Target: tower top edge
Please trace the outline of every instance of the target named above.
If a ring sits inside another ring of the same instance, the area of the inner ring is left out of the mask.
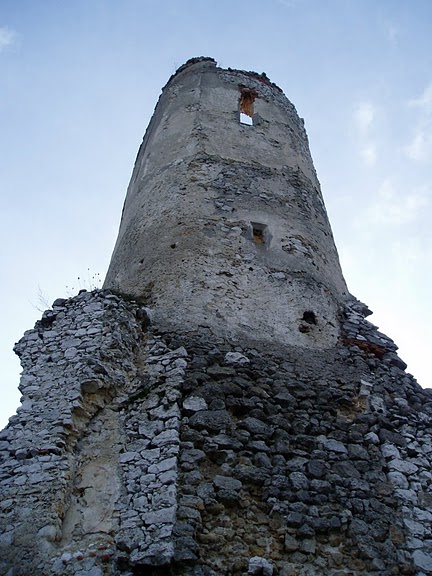
[[[194,57],[189,59],[174,72],[163,89],[164,90],[169,86],[171,82],[184,72],[192,71],[192,69],[199,65],[204,65],[209,68],[213,68],[226,71],[235,74],[246,76],[262,83],[282,93],[284,92],[280,87],[269,79],[265,72],[259,73],[255,71],[249,71],[230,68],[231,67],[225,68],[217,67],[217,61],[211,57],[199,56],[201,57]]]

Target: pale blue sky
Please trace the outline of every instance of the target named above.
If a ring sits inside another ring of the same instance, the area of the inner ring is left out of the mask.
[[[17,407],[19,366],[11,347],[41,314],[32,305],[38,306],[38,286],[50,300],[69,295],[72,287],[79,289],[78,277],[105,273],[116,237],[124,196],[139,145],[163,85],[176,68],[192,56],[213,56],[221,66],[266,72],[283,90],[305,120],[313,156],[350,291],[374,310],[371,320],[400,345],[400,355],[423,386],[432,387],[428,358],[432,332],[432,313],[430,304],[432,251],[432,3],[428,0],[213,0],[73,0],[0,0],[0,264],[3,276],[0,298],[2,325],[0,340],[1,386],[0,428]]]

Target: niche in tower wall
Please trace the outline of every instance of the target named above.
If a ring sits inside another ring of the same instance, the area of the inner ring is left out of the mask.
[[[251,229],[252,239],[255,244],[264,246],[268,247],[270,240],[270,236],[268,232],[268,228],[266,224],[259,223],[255,222],[251,222]]]

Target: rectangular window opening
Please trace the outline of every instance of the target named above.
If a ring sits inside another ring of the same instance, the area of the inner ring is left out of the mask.
[[[266,244],[266,229],[268,227],[264,224],[257,223],[251,222],[252,230],[252,238],[255,243],[261,245]]]
[[[255,243],[259,244],[263,244],[264,242],[264,237],[263,230],[255,229],[253,229],[253,236]]]
[[[253,125],[253,121],[252,117],[242,112],[240,112],[240,123],[242,124],[251,125],[251,126]]]
[[[258,94],[254,91],[249,89],[245,88],[241,89],[239,105],[240,117],[240,124],[253,125],[254,106],[254,102]]]

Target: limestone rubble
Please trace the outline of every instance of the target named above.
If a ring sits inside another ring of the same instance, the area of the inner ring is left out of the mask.
[[[223,574],[341,574],[429,574],[432,569],[431,519],[432,393],[419,387],[395,352],[395,345],[363,317],[366,308],[353,299],[341,315],[342,334],[337,347],[307,355],[295,348],[258,345],[252,341],[234,345],[203,330],[182,334],[146,328],[148,311],[105,290],[58,301],[15,347],[25,369],[20,383],[24,403],[1,434],[1,508],[0,571],[10,576],[50,574],[84,576],[138,574],[218,575]]]

